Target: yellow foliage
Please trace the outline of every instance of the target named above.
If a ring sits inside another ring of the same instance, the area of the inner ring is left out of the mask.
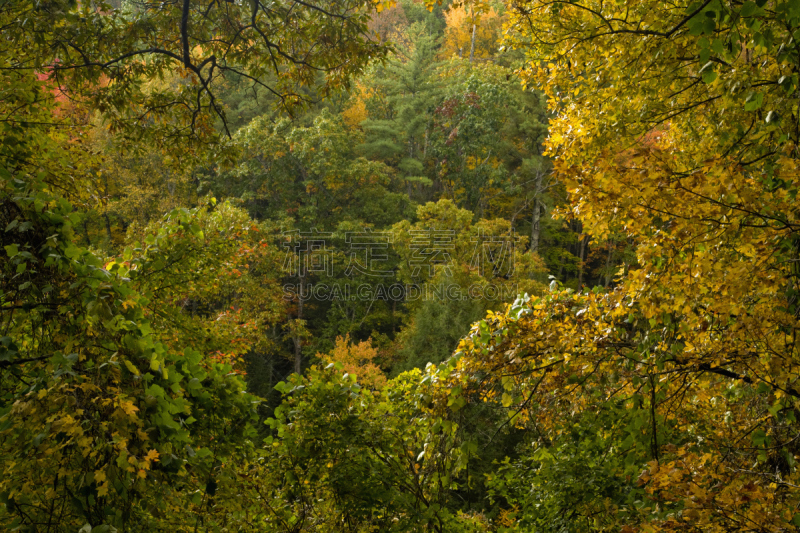
[[[800,214],[795,197],[800,186],[795,98],[790,103],[785,91],[795,91],[796,63],[781,51],[794,37],[781,9],[760,8],[757,3],[717,5],[650,1],[619,3],[590,0],[576,4],[530,0],[514,3],[508,43],[527,54],[527,84],[547,91],[553,113],[547,145],[557,174],[569,191],[570,207],[562,215],[580,218],[586,233],[600,240],[619,232],[636,245],[637,265],[621,274],[619,286],[609,293],[576,294],[553,285],[550,294],[503,314],[490,314],[459,347],[458,375],[502,376],[502,384],[483,396],[516,412],[514,423],[555,440],[565,434],[564,417],[597,412],[612,398],[625,399],[630,409],[649,409],[650,423],[674,429],[682,438],[667,444],[670,434],[646,442],[653,459],[637,478],[656,509],[681,508],[682,513],[641,515],[630,525],[616,520],[616,526],[645,531],[787,531],[800,503],[800,474],[795,467],[800,350],[795,339],[800,323],[797,299]]]
[[[445,37],[441,50],[441,57],[448,58],[455,56],[469,59],[474,29],[475,36],[475,44],[474,57],[483,59],[492,57],[497,51],[501,25],[501,19],[492,7],[483,5],[479,2],[472,3],[450,8],[445,14],[446,24]]]
[[[378,355],[378,350],[372,347],[371,339],[355,344],[351,343],[348,333],[344,338],[340,336],[336,338],[334,349],[327,354],[318,353],[317,357],[329,364],[340,363],[346,373],[358,376],[359,382],[364,385],[375,388],[381,388],[386,382],[386,377],[382,370],[373,362]]]
[[[357,128],[362,122],[368,118],[368,111],[366,105],[366,100],[369,96],[367,89],[362,83],[358,83],[356,93],[350,98],[350,105],[342,113],[342,119],[347,126],[352,129]]]

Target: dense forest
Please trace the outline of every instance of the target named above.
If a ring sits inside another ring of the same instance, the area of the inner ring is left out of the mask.
[[[162,0],[0,0],[0,529],[23,532],[347,532],[782,532],[800,529],[800,201],[800,3],[795,0]]]

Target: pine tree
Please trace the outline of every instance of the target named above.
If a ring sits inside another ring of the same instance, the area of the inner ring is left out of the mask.
[[[394,167],[407,183],[409,196],[413,196],[415,191],[426,199],[432,182],[430,175],[431,169],[426,167],[425,162],[429,149],[433,112],[441,94],[441,88],[434,77],[437,64],[435,60],[435,38],[430,35],[422,23],[414,23],[408,30],[410,45],[403,49],[398,60],[392,61],[382,69],[376,71],[372,81],[375,97],[368,102],[370,117],[362,125],[366,132],[366,141],[361,147],[362,152],[370,158],[381,160]]]

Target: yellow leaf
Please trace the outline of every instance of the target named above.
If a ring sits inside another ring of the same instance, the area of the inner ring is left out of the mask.
[[[503,393],[502,396],[502,403],[503,407],[507,408],[510,407],[513,402],[513,396],[507,393]]]
[[[135,412],[139,410],[131,401],[122,401],[119,406],[124,412],[130,416],[135,416]]]
[[[135,375],[139,377],[140,373],[137,367],[132,363],[126,359],[123,359],[123,362],[128,370]]]

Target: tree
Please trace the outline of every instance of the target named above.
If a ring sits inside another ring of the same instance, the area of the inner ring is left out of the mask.
[[[224,465],[236,449],[245,456],[252,440],[257,399],[247,394],[235,359],[253,343],[253,326],[270,322],[276,309],[269,279],[232,288],[241,273],[269,262],[264,254],[250,250],[252,229],[243,214],[222,206],[214,210],[175,210],[146,233],[144,240],[110,260],[80,245],[74,230],[83,221],[73,205],[91,203],[98,160],[85,144],[86,117],[57,110],[65,98],[90,115],[96,111],[116,135],[140,146],[182,150],[190,160],[217,135],[212,130],[214,116],[223,114],[214,89],[221,76],[234,73],[260,85],[269,70],[280,80],[272,88],[288,107],[313,96],[297,90],[317,84],[317,72],[325,72],[321,92],[346,84],[348,76],[387,51],[363,35],[371,7],[357,2],[279,4],[215,2],[126,3],[124,8],[101,3],[57,0],[38,4],[4,3],[0,8],[4,37],[0,52],[0,106],[4,141],[0,150],[0,212],[4,257],[0,279],[0,519],[3,528],[36,531],[119,530],[196,530],[214,501],[217,483],[232,474]],[[232,301],[253,313],[247,318],[219,307],[220,300]],[[181,80],[163,85],[147,81],[176,74]],[[245,286],[255,302],[236,296]]]
[[[158,517],[186,507],[185,492],[206,484],[221,472],[216,461],[230,453],[252,430],[254,398],[243,393],[243,382],[233,370],[234,356],[247,348],[237,323],[225,320],[225,311],[204,321],[183,311],[187,301],[201,301],[217,280],[207,275],[211,270],[224,279],[242,266],[236,252],[240,246],[219,230],[242,219],[226,208],[213,213],[176,210],[163,223],[149,229],[145,244],[129,247],[121,257],[105,262],[69,241],[70,223],[51,211],[43,212],[52,222],[26,218],[9,203],[4,204],[8,225],[28,230],[27,240],[7,245],[3,288],[2,419],[0,441],[3,451],[0,519],[5,527],[72,531],[86,525],[152,529]],[[25,275],[12,280],[11,269]],[[20,232],[11,230],[11,239],[18,239]],[[43,232],[51,236],[39,241]]]
[[[378,389],[385,384],[386,378],[379,366],[373,362],[379,353],[372,346],[371,339],[357,343],[351,343],[349,335],[343,337],[337,337],[333,350],[327,354],[318,354],[318,357],[327,363],[340,364],[346,373],[358,376],[361,384]]]
[[[303,533],[307,532],[416,531],[476,533],[489,531],[487,520],[477,512],[460,512],[448,505],[451,492],[461,484],[467,456],[476,454],[474,443],[463,441],[459,429],[460,404],[444,411],[431,411],[428,401],[438,375],[434,367],[424,374],[418,370],[405,375],[376,392],[361,386],[353,375],[344,373],[340,365],[330,365],[325,371],[312,366],[306,377],[294,375],[278,386],[286,400],[269,423],[275,434],[268,438],[261,459],[243,466],[241,481],[220,487],[221,499],[237,495],[235,503],[226,501],[214,509],[216,524],[245,529],[255,522],[271,531]]]
[[[445,14],[447,25],[441,53],[443,57],[448,58],[454,56],[467,59],[471,62],[476,58],[483,59],[490,59],[496,54],[500,35],[501,18],[492,6],[488,2],[478,1],[472,1],[459,6],[454,4]]]
[[[386,41],[398,42],[402,40],[405,28],[409,25],[402,4],[395,4],[389,8],[385,9],[375,16],[372,17],[369,24],[370,29],[378,35],[380,42],[388,42]]]
[[[429,199],[424,193],[432,183],[426,166],[432,126],[431,114],[440,96],[441,88],[435,77],[436,65],[434,58],[434,39],[426,33],[426,28],[419,22],[407,29],[409,45],[401,49],[403,55],[381,68],[375,68],[367,80],[369,84],[369,98],[365,98],[365,106],[370,118],[361,123],[365,133],[365,142],[359,149],[369,158],[381,160],[397,169],[405,182],[409,196],[418,191],[423,193],[414,195]]]
[[[614,440],[601,446],[613,473],[602,472],[604,491],[633,490],[628,477],[639,471],[636,500],[611,502],[617,527],[646,530],[781,530],[798,523],[794,437],[797,433],[797,279],[797,142],[796,105],[798,48],[794,36],[800,24],[800,9],[791,2],[705,2],[670,4],[646,2],[633,6],[592,1],[567,3],[529,1],[511,5],[511,44],[528,54],[528,82],[545,88],[554,111],[548,144],[558,178],[567,185],[571,213],[594,239],[607,239],[618,230],[635,245],[636,262],[623,272],[617,290],[576,294],[553,283],[551,293],[478,323],[461,349],[459,375],[490,376],[496,392],[488,396],[509,408],[509,423],[537,432],[537,487],[544,487],[555,465],[568,468],[570,459],[557,459],[572,439],[580,450],[591,450],[593,438],[578,433],[574,424],[622,404],[636,414]],[[587,520],[597,515],[592,502],[563,501],[555,484],[548,492],[556,508],[529,508],[515,518],[529,524],[564,511]],[[605,469],[592,459],[592,475]]]
[[[405,370],[415,367],[424,368],[427,363],[438,364],[454,351],[467,326],[488,310],[501,308],[507,300],[522,292],[538,292],[542,284],[536,279],[544,272],[539,257],[525,252],[525,238],[516,236],[509,222],[503,219],[481,220],[473,223],[474,216],[469,210],[458,208],[451,200],[443,199],[417,207],[417,222],[402,221],[394,225],[395,247],[399,256],[397,278],[403,285],[416,287],[421,292],[408,300],[409,318],[407,326],[397,337],[399,359],[394,370]]]
[[[383,7],[381,1],[367,6],[358,2],[293,2],[285,4],[175,1],[156,6],[132,1],[119,8],[104,4],[57,0],[35,10],[16,4],[2,7],[7,21],[17,21],[7,26],[7,38],[18,47],[27,47],[26,60],[12,64],[13,69],[49,69],[50,79],[71,98],[84,100],[90,107],[101,110],[113,126],[139,138],[160,132],[171,137],[196,138],[198,133],[210,127],[209,115],[225,116],[214,87],[225,76],[243,77],[275,94],[289,108],[312,98],[302,87],[318,88],[324,94],[342,85],[369,60],[384,57],[387,47],[371,41],[366,31],[370,8]],[[169,72],[181,72],[184,81],[165,87],[149,87],[143,80],[162,77]],[[274,76],[274,85],[265,85],[266,76]],[[110,83],[96,84],[102,75]],[[321,85],[317,76],[321,71],[325,75]]]
[[[391,310],[382,302],[343,298],[321,301],[309,298],[306,290],[316,282],[342,288],[352,286],[354,296],[359,284],[376,282],[367,275],[354,274],[348,270],[351,253],[347,235],[383,229],[405,216],[409,209],[410,200],[396,190],[400,187],[385,165],[356,155],[355,149],[362,137],[360,131],[347,128],[339,117],[323,110],[308,127],[299,126],[287,119],[272,124],[267,117],[260,117],[239,131],[234,140],[245,156],[241,164],[231,171],[214,176],[212,186],[217,194],[235,197],[248,208],[254,217],[278,219],[282,235],[274,235],[276,244],[292,255],[293,269],[284,269],[285,282],[296,285],[297,291],[287,295],[292,301],[286,326],[296,370],[301,371],[303,359],[331,348],[336,337],[348,334],[363,340],[372,335],[373,329],[392,331]],[[304,265],[306,236],[320,232],[317,239],[324,243],[323,255],[331,261],[331,268],[323,271],[308,271]],[[390,263],[382,269],[392,269]]]

